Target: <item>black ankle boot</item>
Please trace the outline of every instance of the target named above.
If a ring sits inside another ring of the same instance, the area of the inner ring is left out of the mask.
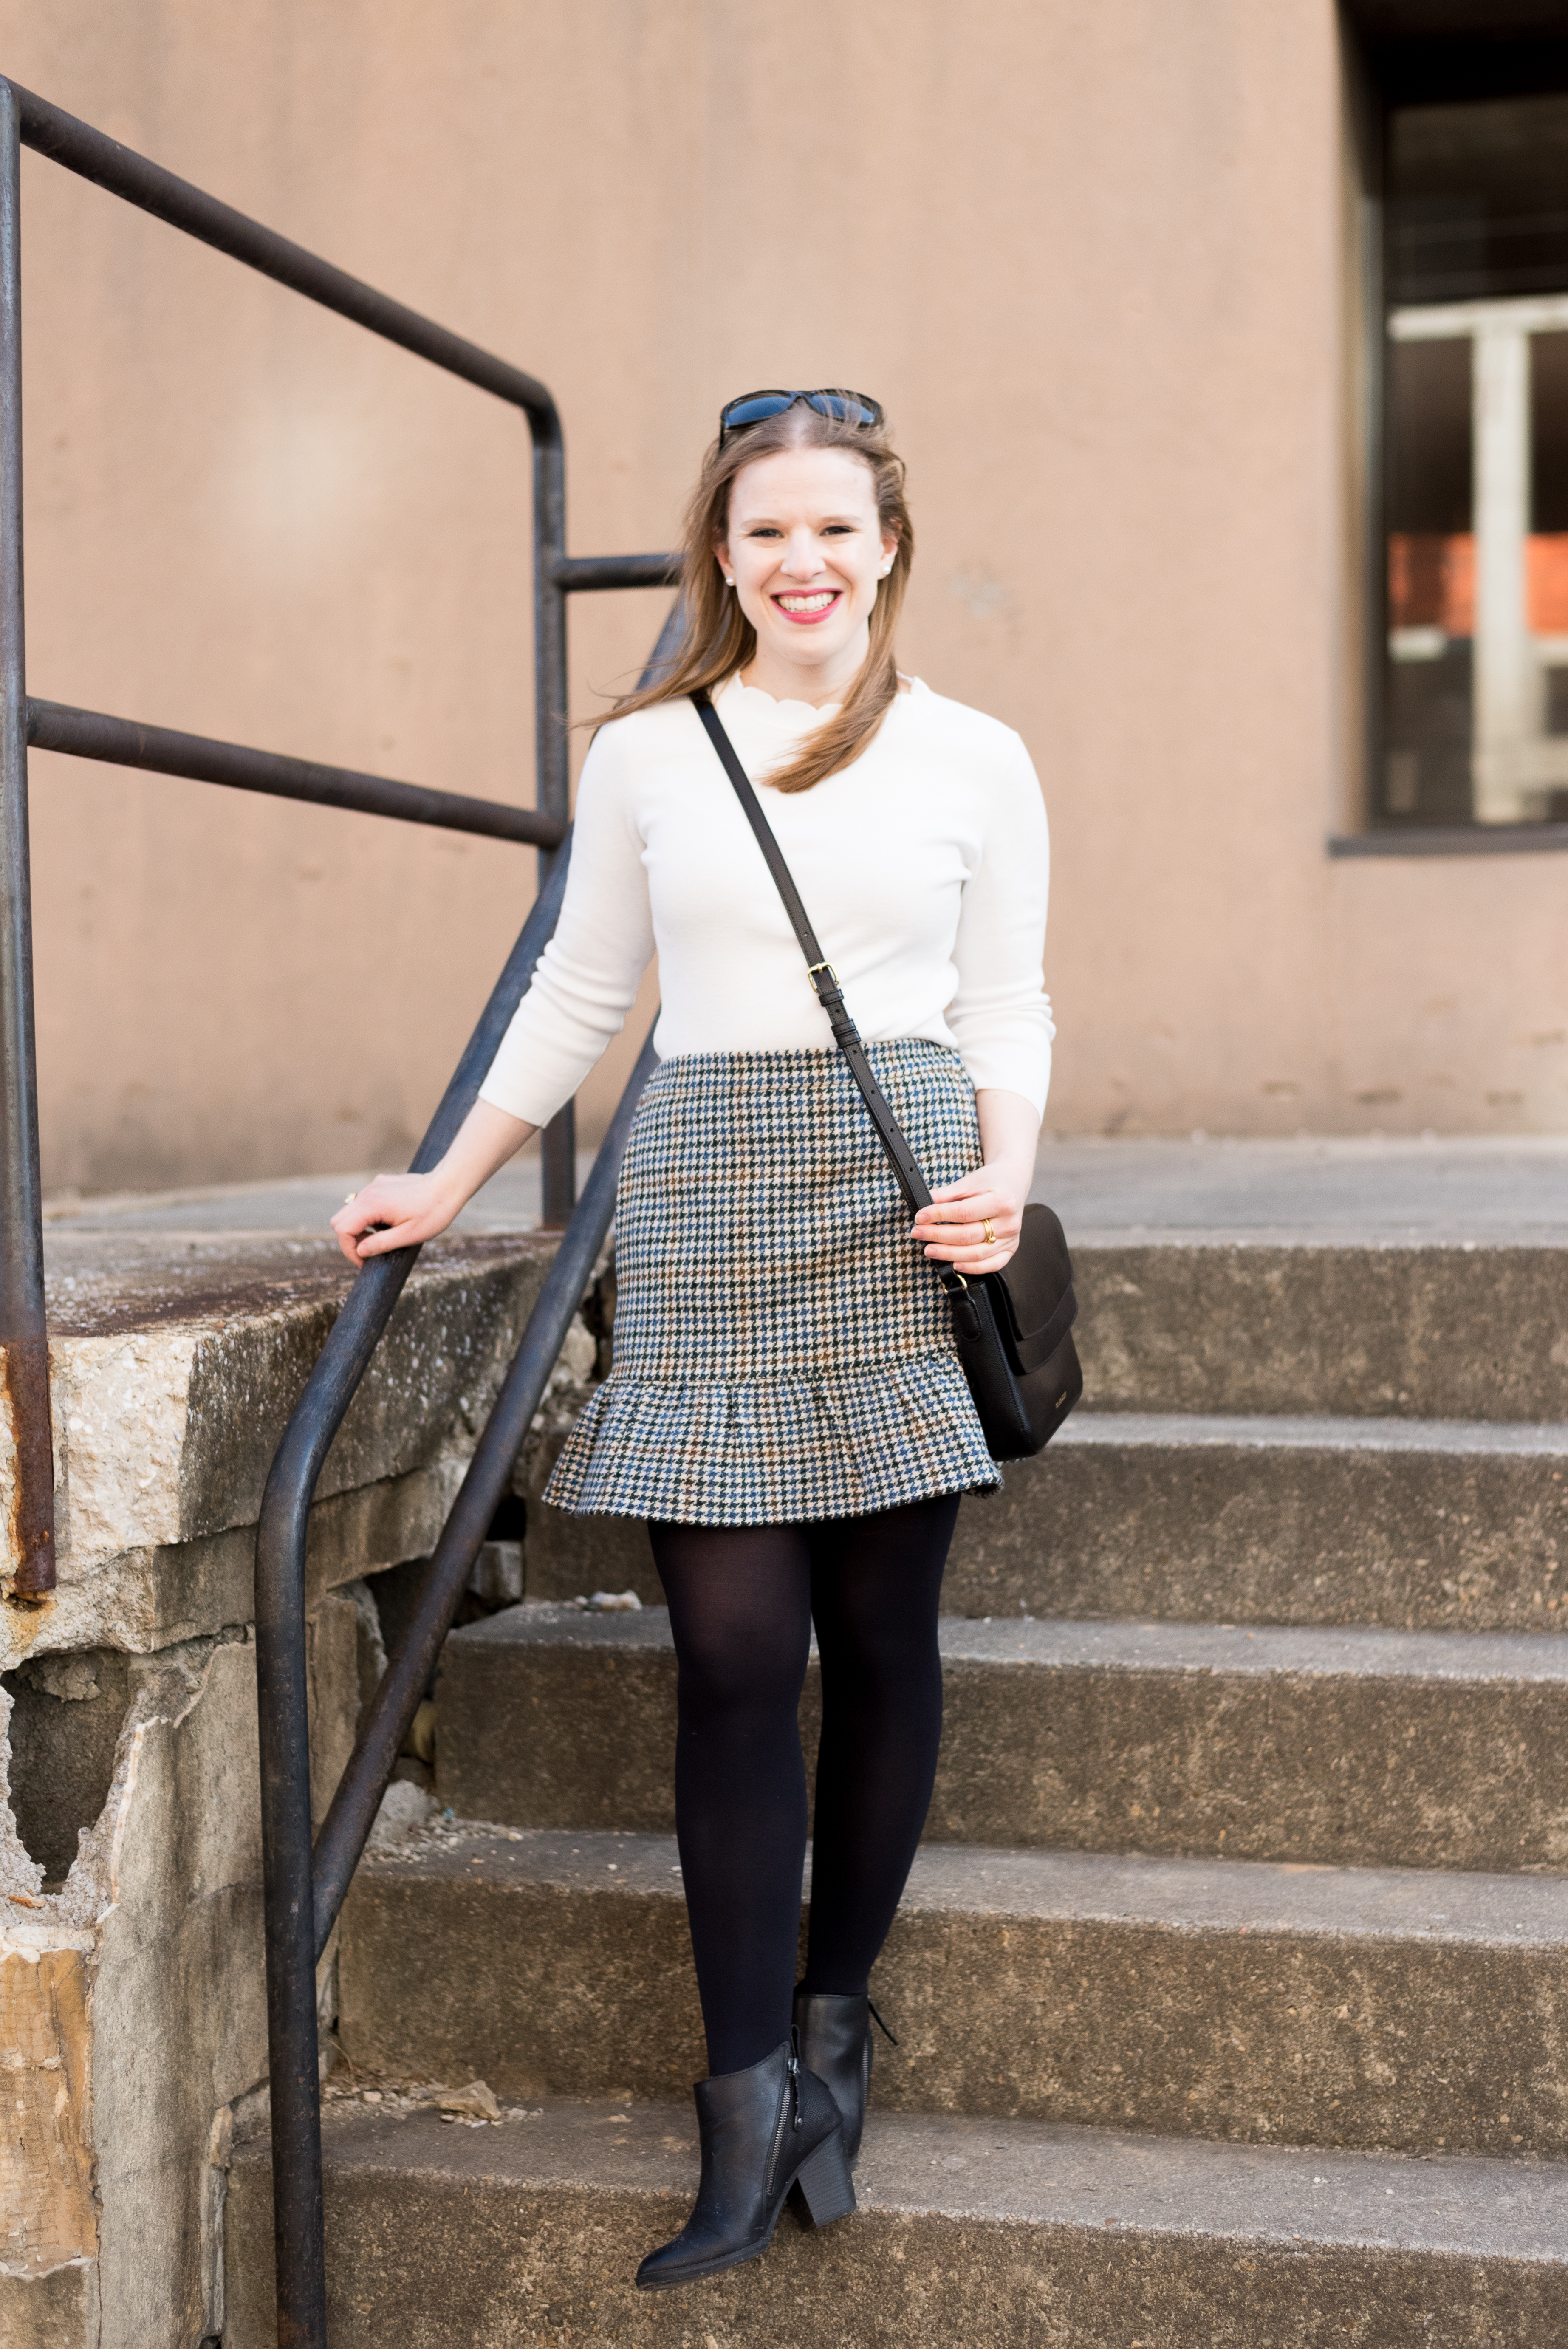
[[[695,2089],[701,2147],[701,2177],[695,2208],[680,2235],[643,2260],[634,2281],[641,2289],[656,2290],[694,2282],[760,2255],[768,2247],[790,2188],[799,2186],[811,2221],[818,2228],[853,2211],[855,2205],[837,2107],[827,2087],[799,2063],[793,2035],[750,2069],[699,2081]]]
[[[871,2023],[873,2016],[892,2044],[897,2044],[865,1994],[812,1994],[798,1987],[794,1994],[793,2021],[799,2039],[802,2066],[826,2083],[831,2092],[842,2123],[847,2160],[852,2167],[859,2156],[872,2068],[872,2051]]]

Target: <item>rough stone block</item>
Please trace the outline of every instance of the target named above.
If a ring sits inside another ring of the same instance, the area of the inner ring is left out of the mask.
[[[167,1244],[116,1243],[139,1259],[93,1288],[57,1271],[51,1295],[51,1354],[62,1591],[130,1554],[170,1548],[255,1523],[267,1470],[284,1424],[340,1306],[349,1276],[335,1253],[286,1242],[239,1251],[219,1238],[199,1253],[205,1281]],[[373,1364],[326,1461],[319,1488],[324,1497],[406,1475],[471,1447],[542,1281],[552,1244],[532,1237],[436,1242],[416,1268]],[[30,1612],[31,1636],[18,1609],[5,1607],[14,1654],[36,1646],[102,1644],[102,1634],[74,1619],[65,1638],[50,1637],[58,1599]],[[7,1523],[15,1450],[7,1422],[0,1426],[0,1516]]]
[[[98,2246],[89,2125],[91,2039],[88,2023],[90,1936],[83,1931],[67,1939],[19,1922],[0,1932],[0,2044],[5,2116],[0,2137],[0,2208],[6,2215],[0,2275],[30,2281],[95,2261]]]
[[[348,1285],[333,1249],[286,1238],[238,1241],[221,1232],[53,1236],[50,1300],[61,1583],[37,1606],[9,1598],[0,1556],[0,2079],[14,2079],[19,2128],[0,2152],[20,2174],[0,2179],[0,2339],[35,2349],[189,2349],[222,2329],[219,2227],[230,2108],[265,2078],[253,1647],[254,1520],[273,1450]],[[331,1588],[431,1548],[552,1253],[551,1240],[507,1236],[442,1243],[425,1254],[328,1462],[310,1525],[308,1646],[314,1796],[319,1820],[349,1749],[360,1704],[361,1607]],[[0,1513],[13,1496],[9,1429],[0,1430]]]
[[[0,2264],[0,2338],[8,2349],[95,2349],[101,2333],[102,2313],[98,2261],[91,2259],[69,2262],[41,2276],[16,2275]]]
[[[107,1796],[56,1889],[15,1833],[0,1858],[0,2049],[23,2051],[18,2086],[36,2122],[14,2149],[34,2198],[0,2191],[0,2279],[15,2272],[15,2327],[0,2337],[72,2349],[171,2349],[217,2331],[215,2119],[265,2075],[265,2030],[261,1943],[258,1765],[253,1649],[243,1632],[125,1661],[126,1707]],[[309,1651],[317,1808],[324,1806],[351,1737],[357,1706],[355,1606],[329,1597],[312,1623]],[[35,1756],[5,1744],[0,1758],[25,1772]],[[61,1812],[49,1828],[58,1847],[72,1821]],[[41,1799],[19,1804],[22,1816],[50,1816]],[[71,1712],[74,1700],[43,1693],[38,1700]],[[71,2179],[86,2176],[89,2191],[73,2201]]]

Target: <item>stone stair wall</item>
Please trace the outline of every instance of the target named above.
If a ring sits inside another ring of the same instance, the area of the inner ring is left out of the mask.
[[[9,2126],[0,2131],[0,2338],[8,2349],[191,2349],[224,2333],[222,2220],[233,2121],[263,2102],[266,2061],[262,1959],[253,1577],[256,1514],[273,1451],[348,1282],[331,1244],[206,1231],[105,1236],[50,1232],[50,1290],[60,1583],[43,1604],[22,1603],[0,1576],[0,2072]],[[318,1816],[350,1749],[374,1644],[365,1576],[429,1550],[549,1261],[549,1243],[519,1237],[449,1241],[426,1253],[328,1463],[311,1522],[309,1651]],[[0,1441],[0,1526],[12,1464]]]

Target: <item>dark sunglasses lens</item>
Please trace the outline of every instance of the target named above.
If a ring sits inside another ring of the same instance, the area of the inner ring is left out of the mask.
[[[767,392],[738,399],[727,405],[721,413],[721,428],[727,432],[783,413],[793,404],[795,395],[780,392]]]
[[[861,427],[871,426],[877,422],[880,412],[869,407],[855,396],[838,392],[819,392],[809,396],[809,406],[827,418]]]

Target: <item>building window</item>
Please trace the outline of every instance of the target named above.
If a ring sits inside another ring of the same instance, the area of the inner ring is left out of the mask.
[[[1382,770],[1374,794],[1374,820],[1391,825],[1501,825],[1568,821],[1568,94],[1551,93],[1388,106],[1384,158],[1384,544],[1387,643],[1382,711]]]

